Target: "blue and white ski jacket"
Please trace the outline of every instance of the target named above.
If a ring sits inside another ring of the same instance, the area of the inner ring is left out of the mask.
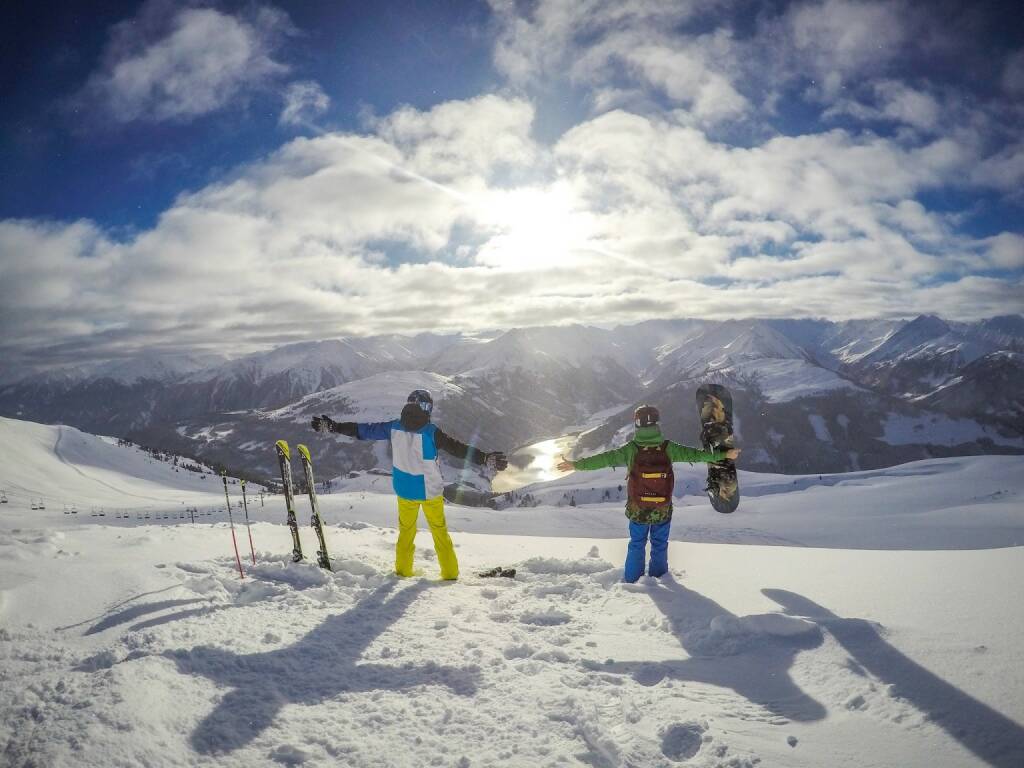
[[[444,484],[438,457],[438,448],[459,458],[468,459],[480,464],[485,463],[485,454],[452,438],[430,422],[418,430],[408,430],[403,427],[400,419],[384,422],[355,424],[357,438],[361,440],[391,440],[393,467],[393,488],[397,496],[405,499],[422,501],[442,495]]]

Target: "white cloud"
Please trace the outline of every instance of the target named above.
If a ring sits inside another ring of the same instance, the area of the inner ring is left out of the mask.
[[[539,76],[562,68],[567,60],[571,62],[579,52],[591,45],[600,45],[603,37],[611,32],[636,31],[656,33],[679,25],[703,9],[718,4],[708,0],[576,0],[540,0],[525,12],[523,5],[512,0],[489,0],[500,25],[494,56],[496,67],[516,84],[524,84]]]
[[[977,184],[991,187],[1020,195],[1024,182],[1024,140],[1014,144],[1010,144],[978,164],[971,174],[971,180]]]
[[[847,79],[866,72],[883,70],[886,64],[901,53],[907,34],[907,21],[903,3],[880,0],[826,0],[820,3],[794,3],[786,12],[785,24],[795,53],[820,77],[823,94],[828,100],[838,95],[840,88]]]
[[[1002,84],[1006,91],[1016,96],[1020,96],[1024,95],[1024,48],[1015,52],[1009,56],[1005,64],[1002,77]]]
[[[114,29],[101,68],[91,76],[77,99],[99,107],[115,122],[186,122],[226,107],[242,94],[264,85],[287,72],[287,67],[271,58],[281,36],[291,31],[291,24],[283,13],[268,7],[258,9],[246,17],[229,15],[211,8],[179,7],[161,2],[152,2],[143,6],[137,17],[120,24]]]
[[[987,248],[987,257],[993,267],[1007,270],[1024,269],[1024,236],[1017,233],[1004,232],[985,240]],[[1021,304],[1024,304],[1024,297],[1021,297]]]
[[[665,34],[719,2],[674,2],[663,0],[636,0],[626,3],[603,0],[572,1],[566,0],[542,0],[527,14],[514,3],[491,0],[502,26],[495,46],[495,65],[512,83],[523,86],[539,80],[567,74],[570,80],[590,87],[599,110],[613,99],[636,92],[615,85],[626,75],[646,87],[655,88],[676,103],[688,107],[698,121],[712,123],[744,113],[748,103],[731,82],[736,73],[726,71],[721,63],[733,61],[731,37],[723,31],[705,35]]]
[[[280,124],[290,126],[298,126],[311,123],[321,116],[326,112],[330,104],[330,99],[318,83],[310,81],[302,81],[289,84],[284,93],[284,106],[278,120]]]
[[[829,117],[844,114],[862,121],[875,121],[884,120],[904,124],[926,133],[934,133],[947,126],[943,125],[943,105],[928,91],[913,88],[899,81],[885,79],[873,83],[866,89],[870,94],[871,104],[854,99],[840,99],[824,112],[824,116]]]
[[[404,151],[411,166],[417,172],[447,179],[473,174],[486,176],[500,166],[530,170],[537,157],[537,148],[530,135],[534,114],[533,106],[525,100],[486,95],[472,99],[444,103],[424,112],[408,107],[399,109],[384,119],[372,121],[372,126],[379,135]]]
[[[713,123],[742,115],[748,108],[747,100],[735,89],[729,77],[722,72],[721,63],[733,60],[732,42],[727,35],[715,34],[689,39],[673,40],[649,31],[610,34],[601,44],[593,46],[574,63],[572,72],[576,80],[594,82],[600,92],[600,83],[610,76],[609,71],[622,69],[623,65],[642,83],[656,88],[677,104],[685,105],[699,121]]]

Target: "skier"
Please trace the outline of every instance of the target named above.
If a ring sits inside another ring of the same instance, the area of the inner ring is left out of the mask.
[[[421,505],[431,531],[443,581],[458,579],[458,563],[446,525],[442,493],[443,481],[438,458],[438,448],[458,458],[501,471],[507,467],[507,458],[503,452],[485,452],[451,438],[430,421],[433,407],[432,397],[426,390],[418,389],[410,394],[398,420],[372,423],[335,422],[326,415],[313,417],[311,427],[318,432],[333,432],[363,440],[391,440],[393,466],[393,488],[398,497],[399,535],[396,547],[395,572],[400,576],[413,576],[414,539],[416,534],[419,509]]]
[[[673,508],[672,495],[674,484],[673,462],[710,462],[737,458],[741,451],[735,448],[727,452],[709,452],[686,446],[664,439],[660,430],[658,409],[649,405],[641,405],[634,412],[635,433],[632,440],[616,449],[571,461],[564,458],[555,466],[561,471],[602,469],[607,467],[624,466],[628,468],[627,498],[625,514],[629,520],[630,539],[624,569],[624,581],[634,583],[644,574],[644,563],[648,538],[652,544],[647,574],[658,578],[667,572],[667,549]]]

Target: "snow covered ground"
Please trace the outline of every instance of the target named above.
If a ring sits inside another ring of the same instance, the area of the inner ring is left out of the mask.
[[[621,585],[625,524],[619,502],[583,503],[620,481],[613,473],[577,473],[533,489],[542,506],[499,511],[449,506],[449,520],[465,578],[439,583],[429,535],[421,532],[416,555],[422,578],[393,578],[394,504],[384,477],[367,476],[322,501],[334,573],[290,561],[281,497],[250,503],[257,562],[252,566],[244,527],[237,531],[247,573],[239,580],[226,522],[95,518],[29,509],[29,497],[76,497],[83,505],[217,506],[223,486],[134,456],[133,450],[67,429],[0,420],[0,482],[11,502],[0,506],[0,764],[15,766],[205,765],[484,766],[1015,766],[1024,765],[1024,600],[1024,475],[1021,457],[977,457],[919,462],[885,470],[807,477],[741,474],[744,502],[732,516],[716,515],[694,491],[701,468],[682,470],[668,577]],[[517,579],[483,579],[474,573],[497,563],[518,568]],[[577,494],[577,507],[557,506],[568,492]],[[304,525],[303,544],[312,551],[314,538]]]

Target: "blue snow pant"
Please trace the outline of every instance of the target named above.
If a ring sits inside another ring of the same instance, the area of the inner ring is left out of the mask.
[[[644,568],[647,540],[650,539],[651,547],[650,559],[647,574],[652,577],[659,577],[667,573],[667,551],[671,520],[656,524],[641,524],[630,521],[629,525],[630,537],[624,569],[624,581],[632,583],[637,581],[644,573]]]

